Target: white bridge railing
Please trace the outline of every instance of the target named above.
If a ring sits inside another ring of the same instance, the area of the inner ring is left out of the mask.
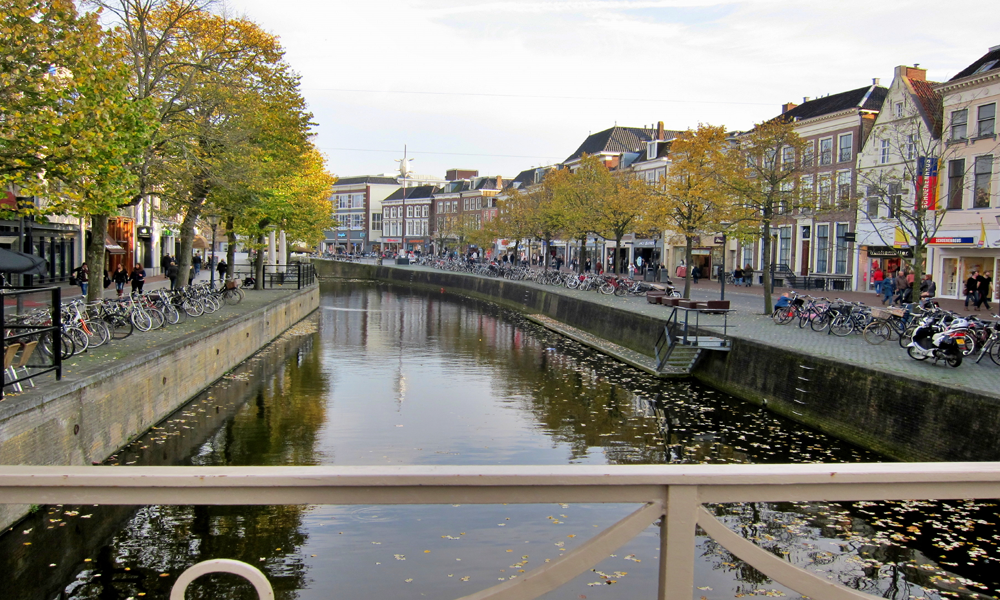
[[[0,504],[214,505],[369,504],[377,505],[587,503],[638,503],[640,508],[571,552],[517,579],[467,596],[461,600],[534,599],[560,586],[597,563],[662,517],[658,599],[685,599],[693,596],[696,525],[747,563],[783,585],[816,600],[871,599],[876,597],[843,587],[794,566],[733,532],[701,506],[706,503],[774,501],[812,501],[1000,499],[1000,463],[880,463],[874,464],[710,465],[649,466],[436,466],[382,467],[70,467],[0,466]],[[199,563],[183,573],[174,586],[170,599],[182,600],[186,586],[198,576],[215,570],[245,575],[264,599],[274,597],[265,577],[253,567],[237,561],[221,560]]]

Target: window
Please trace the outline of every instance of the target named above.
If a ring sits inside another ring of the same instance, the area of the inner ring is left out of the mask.
[[[801,239],[806,240],[810,239],[811,231],[811,226],[801,226]],[[803,257],[806,258],[808,257]]]
[[[879,157],[880,164],[886,164],[889,162],[890,154],[890,144],[889,140],[882,139],[884,140],[880,140],[880,159]]]
[[[789,213],[792,206],[791,200],[794,190],[794,182],[785,180],[779,184],[779,189],[780,193],[776,209],[777,214],[785,214]]]
[[[817,234],[816,241],[816,272],[821,273],[828,272],[829,227],[829,224],[816,224],[816,230]]]
[[[379,213],[372,213],[372,229],[378,231],[382,231],[382,219],[383,215]]]
[[[847,274],[848,252],[848,246],[845,238],[848,227],[848,223],[836,223],[836,251],[835,274]]]
[[[351,229],[356,230],[360,230],[364,228],[364,214],[350,214],[350,223]]]
[[[753,261],[753,250],[754,248],[752,244],[748,244],[743,246],[742,250],[743,258],[743,266],[751,265]],[[744,276],[750,277],[750,275],[746,275]]]
[[[952,131],[951,140],[964,140],[967,136],[967,132],[968,110],[966,109],[951,112],[951,125]]]
[[[778,264],[788,265],[789,263],[791,246],[791,227],[780,227],[779,233]]]
[[[820,155],[819,160],[819,165],[829,165],[833,163],[832,154],[833,142],[832,138],[828,138],[820,140],[819,145],[819,151]]]
[[[764,158],[764,169],[767,171],[771,170],[774,168],[777,155],[777,150],[770,148],[765,151]]]
[[[996,104],[992,103],[978,107],[978,126],[977,131],[979,137],[988,136],[993,136],[995,129],[995,122]]]
[[[338,195],[338,208],[345,209],[349,208],[349,195]]]
[[[424,205],[422,209],[422,216],[426,218],[427,217],[429,216],[429,209],[430,209],[429,205]]]
[[[866,215],[872,219],[878,218],[879,214],[879,203],[880,198],[876,189],[872,186],[867,186],[865,194],[866,198]]]
[[[351,208],[364,208],[364,204],[365,194],[361,193],[362,194],[353,194],[351,197]]]
[[[794,162],[794,149],[790,147],[784,147],[781,152],[782,156],[782,167],[785,169],[789,169],[793,168]]]
[[[408,218],[412,218],[413,216],[413,207],[411,204],[410,206],[406,206],[406,217]]]
[[[993,155],[980,156],[975,158],[974,205],[975,208],[986,208],[990,207],[990,181],[992,177],[992,169]]]
[[[964,175],[965,165],[965,159],[949,160],[948,175],[948,209],[961,209],[963,201]]]
[[[839,145],[838,162],[847,162],[852,160],[853,156],[853,133],[847,133],[838,137]]]
[[[814,163],[815,147],[815,143],[812,141],[808,141],[803,151],[802,164],[804,166],[812,166]]]
[[[821,175],[819,178],[819,207],[821,208],[828,207],[832,199],[832,181],[830,175]]]
[[[902,205],[902,201],[901,184],[898,182],[890,182],[887,187],[887,191],[888,197],[887,201],[889,206],[889,217],[892,218],[896,217],[901,213]]]
[[[906,144],[906,160],[912,160],[916,158],[916,142],[914,134],[908,134]]]
[[[993,68],[998,62],[998,60],[992,60],[984,63],[973,73],[973,75],[983,73]]]
[[[388,208],[384,208],[383,211],[383,215],[382,215],[384,219],[388,220],[389,216],[389,210]]]
[[[801,198],[802,204],[808,207],[815,207],[814,177],[810,175],[811,176],[803,176],[800,181]]]
[[[442,207],[444,203],[439,201],[438,203],[437,201],[437,211],[438,213],[442,213],[443,211]]]
[[[651,160],[656,158],[657,152],[657,141],[648,141],[646,149],[647,150],[646,155],[647,160]]]
[[[458,211],[458,201],[456,200],[451,202],[451,212],[453,213],[457,213]]]
[[[851,175],[850,171],[842,171],[837,173],[837,200],[842,204],[849,202],[851,195]]]
[[[899,118],[903,116],[903,103],[901,102],[896,102],[894,106],[894,111],[895,117]]]

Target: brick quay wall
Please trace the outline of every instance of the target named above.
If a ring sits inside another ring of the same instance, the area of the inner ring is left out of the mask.
[[[47,384],[0,402],[0,464],[85,465],[101,462],[174,411],[319,307],[318,285],[286,294],[265,304],[203,330],[193,332],[110,361],[83,374]],[[0,527],[6,527],[23,517],[28,506],[0,504]]]
[[[861,360],[855,362],[805,353],[771,340],[755,339],[748,329],[733,329],[731,352],[707,352],[692,374],[694,378],[714,388],[762,406],[778,414],[857,445],[901,461],[1000,461],[996,432],[1000,430],[1000,389],[975,390],[873,367]],[[493,302],[521,312],[541,314],[651,357],[655,343],[666,322],[666,312],[649,313],[644,300],[610,307],[603,297],[556,287],[421,268],[316,260],[319,278],[357,278],[444,291]],[[932,376],[950,374],[945,369],[920,364]],[[956,370],[992,368],[969,364]],[[883,352],[900,352],[900,348],[883,348]],[[718,335],[707,328],[702,335]]]

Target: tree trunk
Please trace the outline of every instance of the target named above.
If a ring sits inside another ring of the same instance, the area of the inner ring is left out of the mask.
[[[234,229],[234,217],[230,216],[226,220],[227,236],[227,251],[226,256],[227,268],[226,277],[232,277],[235,271],[235,254],[237,241]]]
[[[578,255],[577,274],[584,274],[584,268],[586,253],[586,242],[587,236],[583,236],[581,239],[580,253],[579,251]]]
[[[258,248],[254,266],[255,275],[254,276],[255,279],[254,290],[263,290],[264,272],[264,252],[265,236],[259,235],[257,241]]]
[[[763,224],[762,239],[763,246],[762,271],[762,282],[765,314],[770,315],[773,311],[773,302],[771,292],[771,280],[772,276],[771,269],[771,229],[769,220],[764,219]]]
[[[543,254],[544,266],[545,270],[548,270],[549,264],[549,248],[551,240],[547,237],[544,241],[543,250]]]
[[[103,282],[105,270],[105,241],[107,233],[108,215],[91,215],[91,238],[86,249],[86,260],[89,270],[89,280],[88,291],[86,300],[90,302],[103,298]]]
[[[692,273],[693,267],[692,263],[693,249],[693,239],[689,236],[685,236],[685,277],[683,294],[683,298],[690,299],[690,295],[692,282]]]

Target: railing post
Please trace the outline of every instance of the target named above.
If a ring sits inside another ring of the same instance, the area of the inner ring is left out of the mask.
[[[667,488],[666,514],[661,521],[660,536],[659,579],[658,600],[671,600],[691,598],[694,580],[695,537],[698,502],[698,489],[694,486],[673,485]]]

